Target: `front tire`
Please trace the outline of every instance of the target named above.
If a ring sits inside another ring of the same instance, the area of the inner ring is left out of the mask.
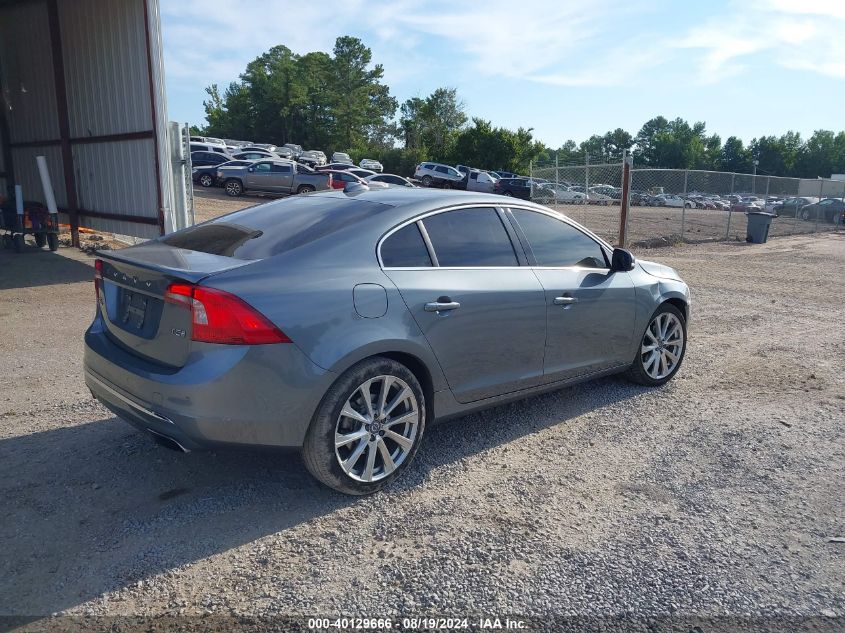
[[[431,187],[432,183],[432,179],[430,175],[426,175],[422,178],[421,182],[424,187]]]
[[[232,197],[236,197],[240,196],[243,192],[243,186],[239,180],[233,179],[228,179],[224,184],[224,189],[227,195]]]
[[[413,373],[405,366],[391,359],[376,357],[359,362],[346,371],[329,389],[315,414],[307,433],[303,447],[303,456],[306,467],[315,478],[329,487],[349,495],[371,494],[387,486],[408,467],[416,454],[424,433],[426,420],[426,405],[422,388]]]
[[[204,174],[199,177],[199,182],[202,186],[207,188],[212,186],[214,183],[214,179],[208,174]]]
[[[633,382],[648,386],[660,386],[669,381],[678,371],[685,355],[687,338],[686,321],[681,311],[672,304],[664,303],[653,314],[641,339],[636,357],[625,376]]]

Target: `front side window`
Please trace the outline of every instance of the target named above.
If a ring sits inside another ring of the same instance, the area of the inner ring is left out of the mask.
[[[436,166],[435,169],[436,172],[441,173],[448,173],[448,168],[444,166]]]
[[[603,250],[597,242],[576,228],[562,221],[541,213],[513,208],[512,212],[528,241],[538,266],[551,267],[578,267],[607,269],[608,265]]]
[[[382,262],[385,267],[431,267],[432,263],[427,249],[416,222],[402,228],[391,235],[382,243],[381,250]]]
[[[269,173],[271,170],[271,163],[261,162],[263,163],[257,163],[254,167],[254,172]]]
[[[496,211],[491,208],[471,208],[444,212],[426,218],[422,221],[431,240],[440,267],[489,267],[518,266],[518,261],[512,243]]]

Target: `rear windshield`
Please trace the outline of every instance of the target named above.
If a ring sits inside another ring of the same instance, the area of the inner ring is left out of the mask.
[[[247,260],[262,259],[284,253],[327,237],[392,207],[374,202],[344,198],[304,196],[295,196],[285,199],[249,208],[177,232],[160,239],[172,247]]]

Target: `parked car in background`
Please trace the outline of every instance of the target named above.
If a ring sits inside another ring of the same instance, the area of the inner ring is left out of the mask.
[[[193,182],[198,183],[204,187],[209,187],[219,185],[217,177],[217,172],[219,167],[237,167],[250,165],[253,161],[247,160],[232,160],[216,165],[212,165],[201,167],[194,167],[192,170],[192,178]]]
[[[809,197],[791,197],[786,199],[780,204],[773,207],[773,212],[781,216],[794,217],[799,217],[801,209],[805,206],[819,202],[819,198]]]
[[[199,151],[191,152],[191,166],[194,167],[215,166],[228,161],[232,159],[230,156],[216,152]]]
[[[531,184],[528,178],[504,178],[497,180],[494,184],[494,193],[505,196],[519,198],[525,200],[530,200],[531,196]]]
[[[453,167],[442,164],[429,162],[425,162],[418,165],[415,170],[414,177],[425,187],[458,188],[462,188],[464,178],[463,174]]]
[[[263,158],[284,158],[274,153],[259,149],[253,148],[246,151],[239,152],[233,155],[232,158],[240,160],[257,160]]]
[[[533,199],[542,204],[560,203],[569,204],[585,204],[588,200],[587,194],[573,190],[563,185],[557,185],[553,183],[542,183],[534,187],[533,192]]]
[[[189,145],[191,153],[196,152],[210,152],[219,153],[227,156],[230,155],[228,148],[224,144],[220,144],[191,142]]]
[[[691,208],[694,206],[692,202],[687,201],[675,194],[668,194],[664,193],[657,196],[661,201],[660,206],[676,208]]]
[[[502,179],[503,178],[509,179],[520,178],[518,174],[511,172],[498,170],[498,171],[489,172],[498,178]]]
[[[646,193],[640,192],[631,192],[630,202],[632,206],[646,206],[649,204],[649,200],[650,196]]]
[[[417,186],[407,179],[397,175],[380,173],[368,176],[364,179],[369,182],[380,182],[395,186],[417,187]]]
[[[368,169],[379,173],[383,171],[383,166],[378,160],[365,158],[360,161],[359,166],[364,169]]]
[[[327,161],[324,153],[317,150],[308,150],[301,153],[297,160],[301,163],[305,164],[313,168],[320,166],[325,165]]]
[[[842,199],[832,198],[826,198],[814,203],[803,206],[800,211],[799,216],[803,221],[817,220],[839,224],[841,221],[842,214],[845,209],[845,203]]]
[[[368,169],[356,168],[354,166],[346,171],[350,171],[349,172],[362,178],[366,178],[377,173]]]
[[[222,184],[226,193],[231,196],[239,196],[246,192],[252,191],[270,193],[306,193],[331,188],[332,177],[330,173],[316,172],[304,165],[282,159],[264,159],[245,166],[232,167],[218,166],[217,178]]]
[[[347,170],[356,168],[354,164],[350,163],[343,163],[334,162],[323,165],[314,168],[318,171],[331,170]]]
[[[165,443],[188,450],[271,447],[300,449],[306,469],[326,486],[356,496],[377,492],[405,472],[434,422],[616,372],[648,388],[664,385],[680,370],[685,355],[690,291],[674,269],[639,259],[612,246],[570,220],[531,203],[519,202],[506,212],[497,210],[502,198],[476,193],[458,195],[419,189],[390,188],[349,196],[332,193],[293,197],[247,208],[129,248],[100,252],[95,263],[95,319],[84,335],[84,380],[95,398],[117,415]],[[151,284],[142,294],[131,281],[136,274]]]
[[[292,152],[292,156],[295,160],[299,158],[303,152],[301,145],[291,143],[287,143],[283,146],[288,148]]]
[[[341,152],[333,152],[331,159],[331,163],[337,163],[353,165],[353,162],[349,154]]]
[[[498,179],[494,177],[487,172],[479,170],[472,170],[467,174],[467,179],[465,184],[466,190],[487,193],[494,193],[494,187],[495,183]]]
[[[266,150],[275,153],[277,149],[278,149],[276,145],[264,143],[253,143],[253,146],[257,148]]]
[[[348,170],[321,170],[316,173],[326,174],[330,174],[332,178],[331,183],[331,187],[335,189],[343,189],[348,184],[352,183],[363,184],[367,184],[363,178],[352,173]]]

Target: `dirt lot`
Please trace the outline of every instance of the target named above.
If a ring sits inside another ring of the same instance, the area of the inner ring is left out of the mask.
[[[639,253],[676,267],[692,287],[694,306],[688,357],[675,381],[654,391],[610,378],[473,415],[430,430],[410,472],[390,490],[366,499],[345,498],[313,483],[296,455],[220,453],[182,455],[160,447],[91,400],[81,378],[82,334],[95,308],[89,256],[73,251],[0,253],[0,376],[0,615],[45,616],[56,613],[94,616],[219,614],[224,629],[245,615],[477,615],[567,616],[584,625],[621,615],[684,618],[692,615],[781,629],[788,618],[812,618],[824,630],[841,630],[845,616],[845,543],[831,540],[845,535],[845,343],[842,310],[845,234],[780,238],[761,246],[732,243],[691,245]],[[60,621],[48,620],[30,625],[48,630]]]

